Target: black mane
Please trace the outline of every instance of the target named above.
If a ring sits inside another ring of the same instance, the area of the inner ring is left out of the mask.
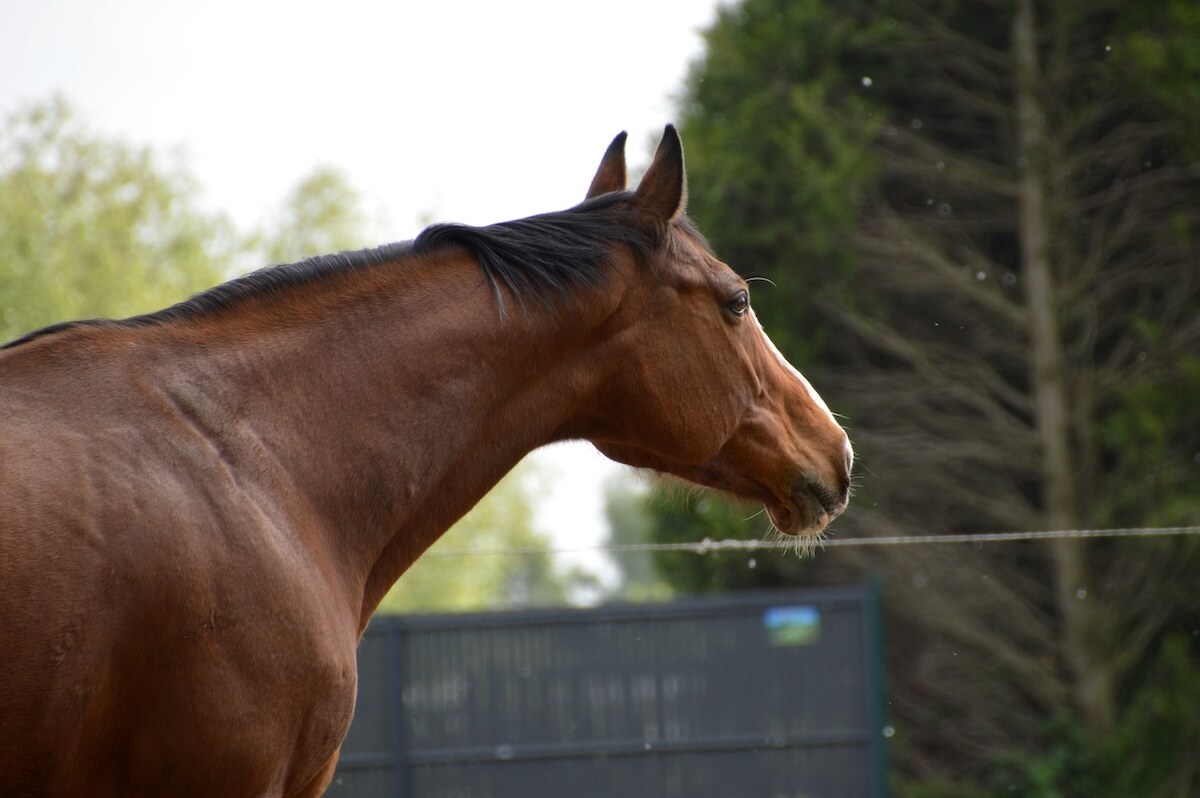
[[[573,290],[597,287],[606,280],[614,243],[628,245],[643,258],[653,249],[657,237],[627,218],[629,192],[617,192],[588,200],[569,209],[481,227],[453,224],[435,224],[422,231],[415,240],[375,248],[318,256],[294,263],[264,268],[221,284],[167,308],[121,320],[93,320],[59,323],[27,334],[0,347],[11,348],[56,332],[83,326],[138,327],[213,315],[249,298],[267,296],[352,270],[398,262],[414,255],[430,254],[451,246],[464,246],[479,259],[481,267],[503,311],[503,286],[524,306],[526,297],[532,297],[547,308],[570,296]]]
[[[413,242],[416,253],[427,253],[449,245],[462,245],[477,257],[498,301],[503,309],[502,285],[524,305],[524,298],[530,295],[547,307],[570,296],[573,289],[598,287],[606,279],[614,242],[628,245],[644,258],[653,249],[655,237],[625,217],[630,194],[622,192],[603,195],[569,209],[481,227],[474,227],[458,224],[438,224],[425,229]]]

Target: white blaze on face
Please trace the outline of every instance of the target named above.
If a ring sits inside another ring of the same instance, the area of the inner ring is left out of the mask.
[[[805,377],[791,364],[785,358],[771,340],[751,308],[750,314],[758,328],[766,345],[775,356],[783,367],[799,381],[815,404],[823,410],[834,425],[840,427],[827,405]]]

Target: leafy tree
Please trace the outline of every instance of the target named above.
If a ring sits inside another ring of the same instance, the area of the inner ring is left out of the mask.
[[[360,197],[342,172],[331,166],[319,166],[299,182],[285,199],[282,209],[270,232],[261,236],[260,246],[270,263],[288,263],[317,255],[365,247],[372,243],[367,238],[367,218],[361,207]]]
[[[881,121],[865,93],[832,80],[846,69],[861,75],[877,74],[872,58],[850,66],[841,61],[885,34],[881,21],[838,13],[821,0],[780,0],[721,6],[715,25],[706,33],[707,47],[703,60],[693,66],[682,103],[682,125],[686,132],[689,179],[689,209],[725,260],[748,276],[765,276],[776,284],[772,287],[755,286],[754,300],[759,318],[769,328],[774,340],[795,362],[810,364],[834,330],[817,311],[812,297],[822,289],[844,294],[854,278],[854,263],[842,236],[857,216],[878,159],[869,146]]]
[[[646,511],[643,499],[645,491],[625,475],[617,475],[605,485],[605,510],[610,532],[610,543],[620,546],[649,543],[654,521]],[[608,590],[607,599],[630,602],[667,600],[672,595],[671,580],[662,576],[656,568],[653,556],[645,551],[625,550],[613,555],[619,582]]]
[[[164,167],[154,152],[90,133],[62,98],[18,110],[7,117],[0,132],[0,338],[6,339],[57,321],[94,316],[121,317],[156,309],[220,280],[220,265],[236,246],[227,220],[198,210],[194,182],[179,164]]]
[[[419,611],[475,610],[560,605],[568,602],[570,588],[582,578],[579,574],[559,574],[546,550],[549,545],[545,536],[536,530],[525,483],[529,464],[524,464],[506,477],[474,508],[437,541],[400,579],[384,599],[377,611],[384,614]],[[496,554],[500,549],[511,553]]]
[[[682,102],[693,213],[734,268],[771,277],[778,288],[755,288],[755,304],[783,350],[813,376],[832,406],[850,414],[850,431],[865,466],[857,498],[838,529],[855,534],[1193,523],[1200,508],[1200,412],[1193,401],[1200,341],[1200,269],[1194,246],[1200,184],[1191,131],[1199,18],[1190,4],[1036,3],[1030,0],[993,4],[748,0],[721,10]],[[888,576],[892,697],[900,773],[907,785],[942,783],[955,795],[985,786],[999,750],[1022,751],[1043,733],[1046,716],[1079,718],[1082,738],[1095,756],[1134,722],[1129,691],[1165,654],[1169,635],[1196,627],[1197,597],[1183,595],[1200,565],[1200,550],[1191,538],[993,546],[985,550],[903,547],[824,553],[802,579],[877,568]],[[653,504],[658,539],[712,535],[713,510]],[[659,560],[677,585],[734,584],[709,559]],[[771,584],[780,572],[737,570],[737,584]],[[1081,780],[1061,794],[1087,794]],[[1191,772],[1176,758],[1174,774]]]

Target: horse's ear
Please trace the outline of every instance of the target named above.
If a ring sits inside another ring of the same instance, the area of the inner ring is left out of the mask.
[[[607,149],[585,197],[589,199],[603,194],[625,190],[627,182],[626,164],[624,151],[627,133],[623,131],[616,136]]]
[[[635,194],[634,204],[650,212],[663,222],[669,222],[685,212],[687,195],[686,176],[682,143],[678,133],[673,125],[667,125],[654,157]]]

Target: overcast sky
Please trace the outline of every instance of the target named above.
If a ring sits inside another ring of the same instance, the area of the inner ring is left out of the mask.
[[[339,167],[362,196],[385,241],[412,238],[425,220],[484,224],[565,207],[581,200],[604,148],[616,133],[628,129],[631,170],[643,169],[664,124],[670,121],[688,64],[702,52],[700,31],[712,21],[718,0],[607,0],[591,3],[534,0],[409,2],[208,0],[198,4],[161,0],[0,0],[0,115],[60,92],[96,131],[167,151],[182,149],[210,208],[226,211],[243,230],[269,220],[286,193],[318,164]],[[604,532],[599,484],[613,469],[588,447],[570,446],[548,451],[540,460],[557,473],[553,495],[541,501],[539,519],[561,545],[594,543]]]

